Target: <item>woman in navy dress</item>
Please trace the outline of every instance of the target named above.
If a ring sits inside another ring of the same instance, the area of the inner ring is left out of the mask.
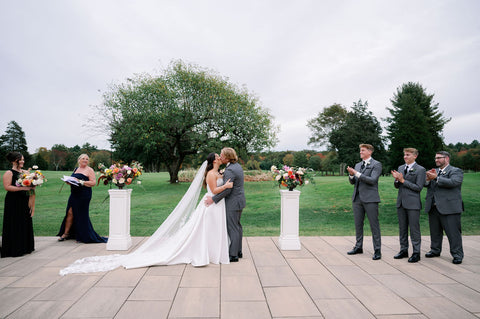
[[[32,220],[33,210],[29,206],[29,195],[28,191],[34,189],[34,187],[16,186],[16,182],[23,172],[24,158],[20,152],[11,152],[7,154],[7,158],[12,164],[12,169],[5,172],[3,176],[3,185],[6,191],[7,191],[4,204],[3,228],[2,237],[1,257],[16,257],[31,253],[34,249],[34,237]]]
[[[63,221],[59,232],[56,236],[60,236],[59,241],[63,241],[67,239],[74,238],[79,242],[88,243],[103,243],[107,242],[107,238],[99,236],[94,230],[89,217],[89,206],[92,195],[92,191],[91,187],[95,186],[95,174],[92,168],[88,166],[89,162],[89,157],[87,154],[83,154],[78,157],[78,166],[71,175],[73,177],[78,181],[78,185],[71,184],[71,194],[68,200],[65,217]]]

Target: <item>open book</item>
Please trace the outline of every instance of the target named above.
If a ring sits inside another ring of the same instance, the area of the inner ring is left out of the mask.
[[[64,174],[63,178],[60,179],[65,182],[75,186],[79,186],[80,184],[77,179],[71,176],[65,176]]]

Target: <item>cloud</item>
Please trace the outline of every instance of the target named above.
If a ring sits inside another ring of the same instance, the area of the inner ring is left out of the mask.
[[[175,2],[153,1],[48,1],[5,2],[0,5],[0,105],[2,112],[0,130],[5,129],[8,121],[17,120],[26,133],[31,153],[41,146],[50,147],[54,144],[79,145],[88,142],[103,148],[109,147],[106,135],[94,133],[85,127],[92,105],[101,104],[103,94],[112,83],[119,83],[138,73],[158,73],[174,59],[182,59],[216,71],[238,85],[244,85],[258,96],[263,105],[270,109],[281,129],[278,150],[313,148],[307,145],[310,133],[305,123],[325,107],[338,103],[348,107],[360,99],[368,101],[370,110],[380,119],[388,115],[386,110],[397,88],[409,81],[421,83],[434,98],[446,117],[453,117],[444,130],[445,142],[470,142],[479,136],[474,125],[480,121],[477,104],[480,97],[477,87],[480,79],[480,22],[477,17],[480,7],[478,1],[404,1],[400,3],[380,1],[359,2],[355,1],[246,1],[235,3],[220,1],[187,1]]]

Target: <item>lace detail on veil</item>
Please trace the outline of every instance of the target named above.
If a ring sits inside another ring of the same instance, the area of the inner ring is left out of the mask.
[[[112,270],[118,267],[130,264],[133,260],[144,259],[148,261],[152,257],[152,253],[166,245],[168,245],[170,241],[182,228],[188,221],[195,210],[202,187],[206,169],[207,161],[202,164],[190,186],[185,194],[175,208],[167,218],[151,237],[135,251],[126,255],[121,255],[117,254],[113,255],[97,256],[82,258],[60,271],[61,276],[72,273],[86,273]],[[135,267],[126,267],[130,269]]]

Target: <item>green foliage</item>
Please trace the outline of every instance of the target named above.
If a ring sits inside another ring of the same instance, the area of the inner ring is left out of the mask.
[[[0,136],[0,150],[1,162],[2,164],[0,168],[7,169],[11,166],[5,158],[6,154],[12,151],[16,151],[21,153],[24,157],[25,161],[25,167],[31,166],[31,158],[28,152],[28,149],[24,131],[16,121],[10,121],[4,134]]]
[[[187,155],[211,151],[218,151],[225,146],[234,147],[240,155],[275,145],[277,130],[269,113],[259,105],[259,101],[244,88],[239,88],[218,75],[194,65],[188,65],[180,61],[174,61],[160,76],[139,75],[125,83],[113,86],[104,96],[104,101],[100,108],[101,113],[107,118],[110,131],[110,139],[117,158],[128,162],[135,159],[141,161],[148,170],[158,170],[160,163],[165,164],[169,172],[171,183],[177,182],[178,172]]]
[[[372,156],[382,163],[386,158],[383,139],[381,135],[382,131],[381,125],[371,111],[368,111],[368,102],[364,103],[360,100],[354,104],[351,111],[348,111],[345,121],[337,128],[331,131],[330,142],[337,152],[339,162],[352,166],[359,161],[359,145],[363,143],[370,144],[374,147],[375,151]]]
[[[312,135],[309,139],[308,144],[311,145],[311,144],[319,146],[323,145],[328,144],[332,132],[336,130],[343,125],[346,119],[347,115],[347,109],[339,104],[334,104],[330,106],[323,109],[315,118],[311,119],[307,122],[307,127],[312,131]]]
[[[316,155],[309,157],[307,168],[308,167],[316,171],[320,171],[321,170],[321,166],[322,160],[320,156]]]
[[[409,147],[413,147],[419,150],[419,155],[416,161],[421,165],[425,167],[435,167],[434,157],[436,152],[443,149],[443,141],[442,132],[445,124],[450,120],[443,117],[443,113],[438,111],[438,103],[433,103],[433,94],[429,95],[419,83],[408,82],[399,88],[391,101],[393,108],[387,108],[392,116],[385,119],[389,124],[387,128],[387,134],[391,142],[389,149],[390,167],[395,169],[400,165],[404,163],[403,156],[403,149]]]

